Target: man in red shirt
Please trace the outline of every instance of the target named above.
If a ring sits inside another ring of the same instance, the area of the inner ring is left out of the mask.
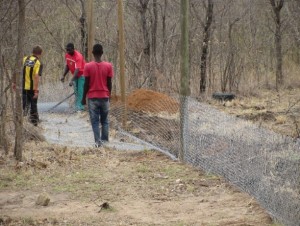
[[[83,94],[84,80],[83,71],[85,63],[85,61],[81,53],[75,50],[74,45],[73,43],[68,43],[66,47],[66,52],[65,57],[66,63],[63,75],[62,74],[61,81],[63,82],[65,81],[65,77],[69,71],[74,75],[69,83],[70,87],[74,85],[75,99],[75,109],[76,111],[80,111],[84,110],[84,106],[81,103],[82,98]]]
[[[82,104],[85,105],[86,103],[86,95],[88,99],[88,104],[90,119],[94,135],[95,143],[95,147],[100,147],[103,142],[108,142],[109,138],[109,123],[108,116],[110,104],[109,99],[111,92],[112,86],[113,68],[111,63],[103,61],[101,59],[103,52],[103,47],[99,44],[94,44],[92,52],[95,60],[85,65],[83,74],[85,78],[84,92],[82,100]],[[99,122],[101,123],[101,137],[100,133]]]

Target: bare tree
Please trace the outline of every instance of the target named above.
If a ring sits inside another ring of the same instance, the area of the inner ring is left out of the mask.
[[[6,70],[4,57],[3,55],[0,64],[0,73],[4,76],[0,76],[0,102],[0,146],[1,146],[5,149],[5,154],[8,154],[8,143],[6,127],[7,121],[8,96],[7,92],[11,86],[10,80],[8,74]],[[0,51],[1,53],[1,48]]]
[[[142,27],[143,35],[144,44],[143,53],[150,58],[150,39],[149,32],[147,26],[147,19],[146,14],[148,7],[149,0],[139,0],[140,5],[141,23]]]
[[[300,9],[300,2],[297,0],[292,0],[288,2],[287,2],[286,6],[288,18],[287,22],[291,28],[292,39],[294,40],[294,47],[297,47],[295,48],[291,48],[294,54],[294,57],[291,59],[293,60],[298,64],[300,64],[300,22],[299,24],[300,19],[299,15]]]
[[[282,22],[280,12],[281,14],[281,10],[284,4],[284,0],[270,0],[270,3],[272,7],[274,15],[274,20],[276,28],[275,29],[275,39],[276,59],[277,60],[276,67],[276,88],[278,89],[284,82],[282,68],[282,60],[283,62],[282,55],[282,43],[281,30]]]
[[[207,64],[208,50],[210,38],[210,29],[213,19],[213,0],[207,0],[206,13],[206,21],[204,27],[204,32],[202,46],[202,50],[200,66],[200,93],[204,93],[206,89],[207,71]]]
[[[284,64],[279,71],[280,60],[274,56],[280,56],[280,49],[270,44],[270,40],[276,41],[276,45],[280,47],[276,33],[274,20],[277,14],[272,9],[271,1],[275,4],[275,8],[278,12],[284,1],[284,7],[280,12],[281,20],[282,56],[291,57],[297,67],[297,54],[300,46],[299,37],[300,26],[298,13],[299,9],[299,0],[282,1],[276,0],[225,0],[221,1],[207,0],[190,0],[191,7],[190,34],[190,66],[191,80],[196,81],[190,85],[192,95],[196,96],[203,92],[213,92],[221,89],[221,82],[223,82],[222,90],[235,89],[238,81],[242,85],[254,82],[251,86],[246,85],[242,88],[263,87],[270,84],[272,76],[269,72],[278,67],[278,81],[284,80],[279,75],[283,72],[287,83],[289,74],[295,67],[286,68]],[[124,2],[124,27],[126,34],[126,47],[125,51],[127,76],[126,81],[129,90],[145,87],[170,93],[179,91],[180,87],[180,61],[180,25],[179,20],[180,0],[133,0]],[[82,43],[82,52],[86,51],[84,46],[87,39],[85,32],[86,27],[86,1],[80,0],[58,0],[52,1],[40,0],[30,7],[26,7],[26,14],[33,16],[27,18],[28,24],[25,39],[24,51],[29,51],[27,47],[43,38],[47,63],[45,73],[58,75],[58,70],[63,61],[63,56],[60,46],[68,40],[72,40],[78,47]],[[95,19],[95,40],[104,44],[107,48],[105,56],[109,60],[114,59],[117,64],[118,51],[116,15],[116,1],[94,1]],[[15,68],[10,61],[16,45],[15,27],[17,15],[11,8],[16,8],[17,1],[9,1],[6,5],[1,5],[0,28],[3,51],[9,68]],[[51,82],[50,78],[57,79],[56,76],[44,76],[42,82]],[[241,18],[238,23],[231,24],[237,18]],[[274,19],[269,14],[265,13],[268,9]],[[241,17],[244,11],[248,16]],[[269,29],[274,26],[274,33]],[[57,23],[61,20],[65,23]]]
[[[88,45],[87,41],[88,41],[87,33],[86,14],[85,2],[86,1],[80,0],[81,6],[81,15],[79,19],[80,24],[81,38],[81,48],[85,58],[86,60],[88,57]]]
[[[153,0],[153,8],[152,31],[152,66],[156,67],[157,63],[156,59],[157,45],[156,46],[157,40],[157,33],[158,19],[158,15],[157,0]]]
[[[167,39],[166,38],[166,16],[168,4],[168,2],[169,1],[165,0],[164,1],[162,12],[162,43],[161,58],[161,62],[160,66],[161,70],[163,73],[164,74],[165,59],[166,51],[165,53]]]
[[[141,20],[141,25],[142,29],[144,46],[143,49],[144,57],[145,71],[146,75],[146,79],[149,78],[149,87],[152,87],[153,85],[154,80],[152,76],[153,72],[152,74],[153,71],[151,67],[151,47],[150,36],[147,24],[147,19],[146,15],[148,8],[149,0],[139,0],[139,5]]]
[[[156,57],[157,51],[157,37],[158,17],[157,0],[153,0],[152,10],[153,14],[152,19],[152,24],[151,28],[152,32],[151,37],[151,46],[150,65],[151,68],[150,73],[150,79],[149,84],[150,82],[150,87],[155,90],[157,89],[157,79],[156,75],[157,61],[157,55]]]

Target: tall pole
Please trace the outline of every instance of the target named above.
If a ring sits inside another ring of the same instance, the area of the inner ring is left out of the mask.
[[[17,161],[22,161],[23,145],[24,140],[23,139],[23,120],[22,97],[22,88],[21,79],[22,81],[21,73],[23,54],[24,47],[25,25],[25,1],[23,0],[18,0],[19,13],[18,22],[18,34],[17,51],[15,69],[15,73],[14,78],[16,86],[16,95],[15,110],[16,108],[15,117],[15,127],[16,133],[15,138],[14,155]]]
[[[88,61],[91,61],[92,59],[92,49],[94,42],[94,19],[93,4],[93,0],[88,0],[87,3],[87,8],[86,6],[87,12],[87,18],[88,36]]]
[[[122,0],[118,0],[118,18],[119,38],[119,54],[120,64],[119,62],[120,68],[120,82],[121,94],[121,98],[123,106],[124,111],[123,112],[122,124],[124,129],[126,129],[127,115],[127,109],[125,88],[125,56],[124,52],[125,46],[124,29],[124,25],[123,8]]]
[[[189,0],[181,0],[181,77],[180,100],[180,145],[179,156],[180,161],[184,161],[184,156],[187,152],[188,138],[187,130],[188,132],[188,96],[190,95],[189,68]]]

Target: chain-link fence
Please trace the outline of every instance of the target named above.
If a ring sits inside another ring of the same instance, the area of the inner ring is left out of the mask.
[[[189,163],[208,172],[219,174],[242,190],[253,196],[273,217],[286,225],[296,226],[300,224],[300,140],[280,135],[255,125],[250,122],[226,114],[206,104],[199,102],[192,98],[188,98],[187,112],[184,116],[187,120],[182,120],[187,124],[183,127],[180,126],[180,118],[179,111],[170,113],[169,102],[160,102],[152,101],[153,105],[147,107],[146,112],[129,105],[127,115],[129,122],[127,132],[155,146],[177,158],[181,147],[185,147],[184,160]],[[116,121],[121,121],[123,111],[119,105],[113,105],[112,114]],[[184,133],[184,146],[180,141],[180,133]],[[163,110],[153,113],[153,109],[161,109],[161,105],[166,108]],[[180,128],[186,128],[185,131],[180,132]]]
[[[163,152],[173,158],[178,158],[180,151],[184,146],[184,161],[204,170],[208,173],[214,173],[222,176],[242,190],[250,194],[276,219],[288,226],[300,226],[300,140],[281,135],[258,126],[250,122],[224,113],[208,105],[188,97],[185,111],[180,110],[179,97],[172,97],[159,93],[147,90],[137,90],[127,95],[127,108],[120,102],[120,98],[111,98],[110,120],[112,129],[125,136],[136,139],[147,144],[148,146]],[[57,85],[47,90],[58,94],[60,89],[64,93],[56,96],[56,102],[67,96],[66,90]],[[185,120],[180,120],[180,112],[185,112]],[[54,101],[54,99],[41,97],[41,101]],[[125,128],[121,125],[125,116],[127,123]],[[185,125],[180,125],[182,121]]]

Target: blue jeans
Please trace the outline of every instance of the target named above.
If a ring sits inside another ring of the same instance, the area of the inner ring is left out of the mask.
[[[88,99],[88,103],[90,119],[94,135],[95,143],[100,144],[101,144],[101,141],[108,141],[109,139],[109,124],[108,115],[109,111],[110,103],[108,98],[90,98],[92,99]],[[99,125],[101,122],[101,138],[100,135],[100,130]]]

